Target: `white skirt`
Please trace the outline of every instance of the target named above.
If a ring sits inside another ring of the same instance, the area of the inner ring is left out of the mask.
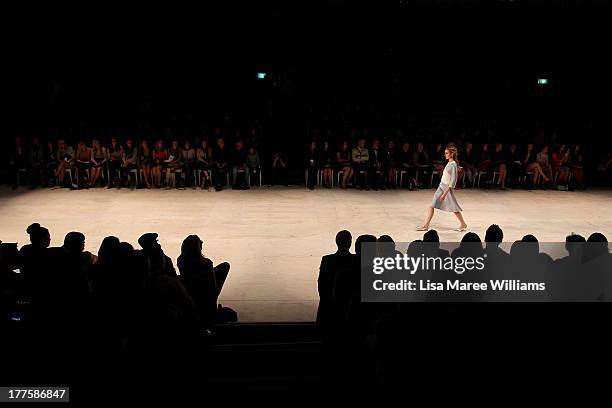
[[[440,183],[434,195],[432,202],[431,207],[434,208],[445,211],[454,212],[461,212],[462,210],[457,201],[454,195],[453,189],[450,189],[445,199],[442,201],[439,200],[440,197],[447,188],[448,187],[445,183]]]

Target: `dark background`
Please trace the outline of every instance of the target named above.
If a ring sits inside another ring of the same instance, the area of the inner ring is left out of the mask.
[[[144,6],[131,8],[111,5],[51,7],[9,11],[6,16],[3,56],[2,96],[6,103],[2,145],[7,147],[15,135],[75,139],[116,135],[154,138],[162,135],[195,138],[221,127],[223,135],[233,138],[237,129],[244,135],[253,127],[259,130],[258,142],[265,155],[275,144],[297,160],[315,129],[336,141],[367,128],[370,136],[393,137],[400,128],[405,138],[439,142],[464,130],[471,140],[476,130],[493,131],[496,139],[515,141],[530,140],[540,129],[557,134],[560,141],[585,143],[592,161],[611,144],[605,136],[610,82],[609,76],[608,9],[598,1],[397,1],[349,2],[345,1],[282,3],[211,3],[197,8]],[[549,78],[549,86],[537,87],[537,78]],[[269,73],[265,80],[256,80],[257,71]]]

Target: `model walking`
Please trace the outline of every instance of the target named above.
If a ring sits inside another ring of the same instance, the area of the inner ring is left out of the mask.
[[[448,146],[445,150],[444,155],[448,162],[444,168],[440,183],[434,195],[432,203],[428,210],[425,222],[422,227],[416,229],[419,231],[427,231],[434,214],[434,209],[436,209],[453,212],[459,221],[461,225],[455,230],[461,232],[467,230],[467,225],[464,220],[461,213],[462,210],[457,201],[453,193],[458,177],[457,150],[456,146]]]

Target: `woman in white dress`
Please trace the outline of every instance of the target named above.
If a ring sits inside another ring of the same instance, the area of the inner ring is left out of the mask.
[[[455,146],[448,146],[445,150],[444,155],[448,162],[445,167],[443,173],[440,183],[434,195],[431,206],[429,207],[425,222],[422,227],[416,229],[419,231],[427,231],[434,214],[434,209],[436,209],[453,212],[459,221],[461,225],[455,230],[460,232],[467,230],[467,225],[464,220],[461,213],[462,210],[457,201],[453,192],[458,178],[457,149]]]

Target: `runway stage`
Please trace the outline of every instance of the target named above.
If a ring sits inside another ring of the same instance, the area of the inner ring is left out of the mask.
[[[24,244],[29,241],[25,229],[30,223],[37,222],[50,228],[53,246],[62,244],[64,235],[70,231],[82,231],[86,236],[86,249],[96,253],[103,238],[113,234],[138,248],[137,239],[144,232],[157,232],[164,251],[176,262],[182,240],[189,234],[197,234],[203,239],[205,255],[215,262],[228,261],[232,264],[230,275],[221,295],[221,303],[237,310],[241,321],[312,321],[315,316],[318,296],[316,283],[320,256],[335,251],[334,237],[337,231],[348,228],[356,239],[359,234],[390,235],[397,241],[410,241],[423,236],[413,229],[421,223],[434,191],[430,189],[413,192],[404,190],[384,191],[324,190],[309,191],[302,187],[257,188],[247,191],[223,191],[218,193],[199,190],[114,190],[98,189],[75,191],[64,189],[11,190],[0,186],[0,240]],[[570,232],[586,235],[598,230],[612,238],[612,190],[595,190],[583,192],[458,190],[456,195],[470,229],[484,238],[484,232],[490,223],[497,223],[504,229],[505,241],[514,241],[532,232],[540,241],[563,241]],[[463,234],[452,231],[458,223],[452,214],[437,212],[432,224],[443,241],[459,241]]]

